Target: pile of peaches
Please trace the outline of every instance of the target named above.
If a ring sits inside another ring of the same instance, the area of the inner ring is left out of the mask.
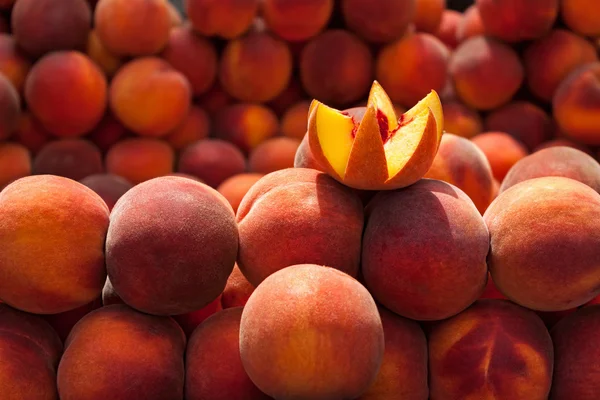
[[[31,400],[289,400],[598,400],[600,396],[600,119],[600,9],[594,0],[478,0],[464,14],[447,9],[443,0],[185,0],[185,18],[168,0],[0,0],[0,135],[0,400]]]

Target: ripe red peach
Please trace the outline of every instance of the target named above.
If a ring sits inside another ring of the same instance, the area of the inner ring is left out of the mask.
[[[281,132],[284,136],[301,140],[303,139],[307,131],[309,110],[310,103],[307,101],[302,101],[293,105],[293,106],[286,110],[281,119]]]
[[[105,161],[106,172],[120,176],[126,179],[134,185],[150,179],[167,175],[173,172],[175,160],[175,155],[173,149],[166,143],[157,139],[143,138],[133,138],[123,140],[114,145],[107,153]]]
[[[11,81],[18,93],[22,93],[25,81],[31,67],[31,63],[28,58],[17,45],[13,35],[5,34],[0,34],[0,72]]]
[[[458,46],[459,42],[457,38],[457,32],[463,18],[463,14],[457,11],[448,9],[443,11],[441,20],[438,28],[433,34],[444,43],[449,49],[454,49]]]
[[[36,155],[33,161],[32,172],[35,175],[41,175],[46,174],[60,176],[72,179],[78,181],[88,176],[95,174],[102,173],[104,169],[101,152],[94,144],[87,140],[83,139],[67,139],[63,140],[53,141],[45,145]]]
[[[192,105],[187,116],[179,126],[165,136],[164,140],[168,142],[177,152],[192,144],[200,140],[205,139],[209,136],[211,129],[211,122],[207,113],[199,107]]]
[[[226,179],[217,187],[217,191],[223,195],[229,202],[236,213],[243,198],[251,187],[264,176],[264,174],[258,173],[241,173],[232,176]]]
[[[334,4],[333,0],[266,0],[261,3],[261,11],[267,28],[285,40],[290,41],[304,41],[309,39],[318,34],[328,23],[333,11]]]
[[[20,178],[31,175],[31,155],[28,149],[23,145],[16,143],[7,142],[5,143],[0,143],[0,191],[7,185]]]
[[[5,76],[0,73],[0,141],[4,140],[12,136],[18,129],[21,110],[21,100],[17,91],[11,82]]]
[[[89,58],[97,64],[107,77],[112,78],[117,71],[123,64],[123,60],[122,58],[111,53],[104,45],[101,41],[96,31],[92,30],[89,35],[86,47],[86,53]]]
[[[475,3],[466,9],[463,14],[463,18],[458,25],[456,32],[456,39],[459,45],[460,44],[470,38],[486,34],[479,10],[479,9]]]
[[[243,307],[247,302],[256,288],[248,281],[236,264],[232,272],[227,281],[227,283],[221,297],[221,304],[224,309],[236,307]]]
[[[104,153],[106,153],[119,141],[131,136],[132,134],[111,112],[107,112],[100,122],[87,137],[91,141]]]
[[[65,342],[70,332],[76,324],[80,320],[86,315],[102,306],[102,299],[100,297],[89,303],[72,310],[63,312],[62,313],[42,315],[42,318],[48,322],[56,332],[62,341]]]
[[[208,113],[211,118],[215,116],[219,112],[226,107],[230,105],[234,102],[233,98],[224,90],[218,81],[213,84],[213,85],[208,91],[199,97],[197,101],[197,105],[204,109]]]
[[[125,179],[119,176],[111,174],[94,174],[82,179],[80,182],[98,194],[104,201],[111,211],[118,200],[118,199],[134,186]]]
[[[523,143],[520,142],[510,135],[503,132],[486,132],[475,136],[470,140],[481,149],[489,162],[494,178],[500,182],[502,182],[512,166],[529,154],[529,152]]]
[[[225,39],[232,39],[242,35],[250,28],[259,8],[259,0],[188,0],[186,3],[186,12],[194,30],[201,35],[206,36],[218,36]]]
[[[563,0],[561,3],[561,15],[566,25],[572,30],[582,36],[596,37],[600,36],[600,23],[599,21],[600,15],[595,7],[596,3],[592,0]]]
[[[394,0],[375,2],[368,0],[346,0],[341,3],[342,12],[345,22],[349,29],[355,32],[367,41],[378,43],[385,43],[398,39],[405,33],[416,14],[416,0]]]
[[[450,133],[466,138],[471,138],[481,133],[483,129],[483,122],[478,112],[470,108],[458,101],[443,102],[444,122],[444,131]]]
[[[306,168],[313,169],[321,171],[325,171],[323,167],[321,167],[319,163],[313,154],[308,143],[308,135],[305,135],[298,148],[295,156],[294,163],[294,168]]]
[[[281,117],[296,104],[303,101],[307,101],[308,97],[297,76],[292,76],[286,88],[275,98],[267,103],[267,105],[271,110],[275,112],[277,116]],[[295,59],[299,57],[299,55],[294,54]]]
[[[249,153],[254,148],[267,139],[276,135],[279,130],[279,122],[274,112],[265,106],[260,104],[246,103],[238,103],[224,108],[215,116],[214,123],[214,133],[216,137],[230,142],[234,144],[245,153]]]
[[[427,32],[432,34],[437,31],[441,23],[443,14],[446,8],[446,0],[416,0],[416,11],[413,22],[417,31]]]
[[[294,167],[294,163],[295,155],[301,140],[285,137],[276,137],[267,140],[259,145],[249,154],[248,165],[250,171],[265,174],[279,170]]]

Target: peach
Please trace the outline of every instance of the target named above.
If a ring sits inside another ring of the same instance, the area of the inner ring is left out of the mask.
[[[532,103],[524,101],[514,101],[489,113],[484,120],[484,126],[487,131],[498,131],[507,133],[523,143],[529,149],[533,149],[545,141],[552,137],[555,128],[551,117],[540,107]]]
[[[230,142],[234,144],[245,153],[249,152],[265,140],[276,135],[279,130],[279,122],[274,112],[265,106],[260,104],[244,103],[238,103],[224,108],[215,116],[214,123],[214,133],[216,137]]]
[[[183,74],[189,81],[194,96],[200,95],[209,90],[217,76],[217,53],[214,44],[207,39],[200,36],[194,33],[189,25],[172,28],[168,42],[162,53],[162,57],[177,70]]]
[[[157,54],[166,46],[169,39],[169,35],[172,25],[170,11],[166,0],[103,0],[97,5],[94,15],[94,25],[100,40],[109,52],[118,56],[149,56]]]
[[[342,30],[327,30],[311,40],[303,49],[300,58],[300,76],[302,84],[309,95],[321,101],[338,105],[346,105],[357,101],[367,94],[374,73],[372,56],[367,45],[352,33]],[[349,4],[348,0],[342,4]]]
[[[31,175],[32,166],[31,165],[31,156],[29,150],[21,144],[7,142],[9,143],[0,143],[0,191],[9,184],[18,179]]]
[[[594,154],[592,150],[587,146],[573,141],[569,139],[561,138],[557,138],[546,141],[534,148],[534,152],[547,148],[553,147],[564,146],[574,148],[578,150],[582,151],[590,155]]]
[[[393,0],[374,2],[370,0],[344,0],[341,5],[344,21],[348,28],[356,33],[368,41],[378,43],[386,43],[400,38],[408,29],[416,14],[417,4],[417,0]]]
[[[516,42],[537,39],[547,34],[551,29],[558,16],[559,10],[559,0],[535,0],[524,2],[520,0],[506,0],[502,1],[492,0],[475,0],[478,7],[485,30],[488,35],[507,42]]]
[[[483,122],[478,112],[470,108],[458,101],[443,102],[444,124],[444,131],[466,138],[471,138],[481,133],[483,129]]]
[[[583,36],[587,36],[596,37],[600,36],[600,15],[598,10],[593,6],[597,4],[592,0],[563,0],[561,3],[561,12],[562,18],[568,27],[575,32]]]
[[[334,0],[266,0],[261,3],[261,12],[266,24],[267,28],[283,39],[289,41],[304,41],[309,39],[316,35],[325,28],[332,14],[334,5]]]
[[[18,93],[22,93],[25,81],[31,67],[31,64],[27,57],[17,45],[14,36],[6,34],[0,34],[0,71],[5,77],[9,79],[14,86]]]
[[[181,150],[195,142],[205,139],[209,136],[211,129],[211,122],[207,113],[202,109],[196,106],[192,105],[189,110],[188,116],[184,120],[179,126],[165,136],[164,140],[166,141],[177,151]]]
[[[486,34],[485,28],[480,14],[479,9],[476,4],[473,4],[464,11],[462,20],[458,25],[456,32],[456,39],[459,44],[465,41],[470,38]]]
[[[574,179],[587,185],[596,191],[600,193],[600,164],[591,156],[579,150],[569,147],[563,147],[559,146],[540,150],[522,159],[513,166],[502,183],[500,190],[502,192],[523,181],[536,178],[552,176],[556,176]]]
[[[450,49],[454,49],[458,46],[459,42],[457,38],[457,32],[463,18],[463,14],[457,11],[448,9],[449,10],[443,10],[441,20],[439,25],[437,29],[433,34],[439,39]]]
[[[308,101],[302,101],[295,104],[284,113],[281,120],[281,132],[284,136],[301,140],[303,139],[307,131],[309,110],[310,104]]]
[[[524,79],[524,70],[516,52],[507,45],[490,38],[479,36],[465,40],[456,50],[449,61],[449,71],[454,83],[455,90],[462,101],[470,107],[482,110],[490,110],[508,103],[518,90]]]
[[[560,321],[551,331],[551,335],[554,345],[555,352],[554,373],[550,399],[557,400],[577,399],[582,400],[594,400],[600,390],[600,385],[596,377],[600,374],[599,366],[595,361],[600,355],[600,344],[598,339],[597,332],[600,327],[600,305],[590,305],[579,310]]]
[[[294,161],[294,168],[306,168],[313,169],[325,172],[324,168],[320,166],[319,162],[317,161],[310,148],[308,141],[308,135],[306,134],[299,146],[296,153]]]
[[[195,329],[209,317],[223,309],[221,302],[221,294],[216,299],[206,305],[198,310],[183,314],[175,315],[172,317],[180,326],[186,335],[187,338],[190,338]]]
[[[259,145],[250,153],[248,161],[249,171],[265,174],[279,170],[294,167],[294,163],[295,155],[301,140],[285,137],[276,137],[267,140]]]
[[[600,194],[585,184],[566,177],[541,177],[521,182],[502,192],[485,212],[484,217],[491,235],[491,248],[488,263],[491,274],[498,289],[512,301],[536,311],[562,311],[584,304],[600,293]]]
[[[52,0],[19,0],[12,9],[11,18],[12,32],[19,47],[32,57],[37,58],[54,51],[71,50],[84,50],[91,26],[92,13],[89,4],[84,0],[63,0],[59,2]]]
[[[7,400],[33,399],[48,400],[57,400],[56,371],[63,346],[60,339],[49,324],[39,317],[16,310],[4,304],[0,304],[0,355],[4,361],[0,364],[0,398]]]
[[[45,56],[32,67],[25,84],[25,98],[31,112],[47,130],[56,136],[67,138],[81,136],[91,131],[101,120],[107,107],[107,82],[103,73],[95,63],[82,53],[73,51],[65,51],[51,53]]]
[[[138,184],[120,198],[111,212],[111,221],[106,240],[106,264],[109,279],[115,290],[125,303],[143,312],[159,315],[183,314],[198,310],[217,298],[223,290],[234,265],[238,249],[238,232],[233,211],[225,199],[217,191],[202,183],[182,177],[161,177]]]
[[[350,276],[336,269],[317,265],[306,264],[287,267],[271,275],[254,291],[242,312],[239,335],[240,356],[244,368],[255,385],[269,396],[279,399],[345,399],[356,398],[366,391],[376,377],[381,365],[384,354],[384,332],[376,304],[366,288]]]
[[[236,264],[232,272],[227,281],[227,283],[221,297],[221,302],[223,309],[226,309],[236,307],[243,307],[247,302],[256,288],[248,281]]]
[[[64,342],[75,325],[87,314],[103,306],[101,297],[89,303],[72,310],[56,314],[50,314],[42,315],[43,319],[49,323],[56,332],[62,341]]]
[[[447,318],[464,310],[480,296],[485,287],[487,275],[486,257],[489,249],[489,235],[482,218],[472,202],[463,191],[445,182],[428,179],[424,179],[402,190],[380,192],[371,200],[366,209],[367,217],[362,249],[362,272],[365,284],[378,302],[391,311],[408,318],[427,321]],[[405,253],[407,257],[398,257],[399,252]],[[443,224],[436,222],[442,220]]]
[[[397,41],[387,45],[380,51],[376,63],[376,77],[394,102],[406,107],[411,107],[428,94],[431,90],[442,91],[448,79],[448,64],[450,53],[444,44],[433,35],[426,33],[409,34]]]
[[[134,185],[150,179],[160,177],[172,173],[174,168],[175,156],[173,149],[166,143],[157,139],[145,138],[132,138],[123,140],[114,145],[108,152],[106,156],[105,163],[107,172],[113,174],[120,176],[126,179]]]
[[[494,178],[490,163],[487,159],[485,153],[469,140],[446,132],[443,137],[437,154],[429,171],[425,174],[426,178],[441,180],[456,186],[466,193],[482,214],[491,202],[494,192]]]
[[[241,173],[232,176],[226,179],[217,187],[217,191],[225,197],[232,207],[236,213],[243,198],[251,187],[260,179],[264,176],[264,174],[258,173]]]
[[[109,78],[114,76],[116,72],[123,64],[122,58],[111,53],[104,45],[101,41],[96,31],[92,30],[89,34],[86,49],[86,53],[89,58],[96,63],[105,74]]]
[[[522,56],[527,79],[527,84],[532,93],[544,101],[551,102],[554,94],[559,85],[569,73],[578,67],[587,63],[598,61],[598,55],[593,43],[574,33],[563,29],[557,29],[529,45]]]
[[[268,174],[252,186],[240,204],[236,216],[240,234],[240,247],[237,261],[239,267],[250,283],[256,286],[273,273],[290,265],[307,262],[323,265],[330,265],[353,276],[357,276],[360,259],[360,245],[364,219],[362,203],[354,192],[325,174],[315,170],[300,168],[290,168]]]
[[[446,8],[446,0],[416,0],[416,10],[413,22],[417,31],[427,32],[432,34],[436,32],[440,26],[442,20],[442,16]]]
[[[23,111],[18,118],[17,127],[15,132],[11,139],[24,146],[34,155],[45,146],[45,144],[51,140],[52,136],[28,111]]]
[[[191,103],[191,87],[189,82],[183,74],[177,71],[165,61],[156,57],[144,57],[129,62],[120,69],[111,82],[109,98],[112,112],[128,129],[142,136],[153,137],[165,136],[180,125],[188,114]]]
[[[600,89],[598,83],[600,76],[600,62],[595,62],[590,64],[586,64],[572,71],[559,85],[553,97],[553,109],[554,117],[560,129],[570,138],[584,144],[593,146],[600,145],[600,136],[599,132],[600,122],[597,111],[600,107]]]
[[[205,110],[212,117],[227,106],[232,104],[234,101],[232,97],[224,90],[218,81],[207,91],[207,92],[200,96],[196,104]]]
[[[91,141],[104,153],[107,153],[112,147],[114,145],[121,140],[126,138],[132,135],[122,123],[116,119],[116,117],[111,113],[109,111],[87,137]]]
[[[74,327],[65,344],[65,351],[58,368],[57,378],[59,395],[62,400],[88,399],[93,400],[108,399],[121,400],[133,398],[141,398],[149,400],[178,400],[183,399],[185,336],[181,329],[172,318],[149,315],[137,312],[124,305],[113,305],[103,307],[88,314]]]
[[[64,139],[66,140],[53,141],[45,145],[34,158],[31,172],[35,175],[41,175],[46,174],[60,176],[72,179],[78,181],[88,176],[95,174],[102,173],[104,169],[101,152],[94,144],[87,140],[81,139]]]
[[[256,32],[228,42],[222,54],[219,69],[219,80],[224,89],[233,97],[243,102],[266,102],[275,98],[285,89],[289,82],[292,74],[292,56],[287,44],[283,41],[263,32]]]
[[[133,185],[125,179],[119,176],[110,174],[93,174],[95,175],[90,175],[79,181],[83,184],[98,194],[104,201],[111,211],[120,197],[133,187]]]
[[[366,392],[357,399],[362,400],[414,399],[427,399],[429,391],[427,380],[428,369],[427,364],[427,344],[424,332],[417,323],[397,315],[379,306],[379,311],[383,327],[385,342],[385,349],[381,368],[375,380]]]
[[[296,76],[292,76],[286,88],[276,97],[267,103],[267,106],[279,116],[282,117],[291,108],[298,103],[307,100],[307,96],[299,80]]]
[[[486,399],[501,398],[519,400],[547,400],[552,380],[553,362],[553,346],[549,333],[540,318],[533,312],[504,300],[480,300],[464,312],[433,327],[429,337],[429,358],[431,399]]]
[[[213,188],[217,187],[228,178],[240,173],[246,172],[246,161],[242,153],[232,144],[219,139],[205,139],[194,143],[184,149],[181,154],[177,166],[177,171],[191,175],[199,178]]]
[[[216,313],[199,326],[190,337],[186,353],[187,360],[185,386],[186,400],[201,400],[205,399],[222,400],[236,399],[241,400],[266,400],[271,398],[260,391],[250,379],[243,366],[240,356],[240,323],[242,316],[242,307],[236,307]],[[214,367],[219,364],[219,368]]]
[[[186,0],[186,12],[194,30],[201,35],[206,36],[218,36],[225,39],[232,39],[242,35],[250,28],[259,8],[259,0]]]
[[[21,98],[11,82],[0,72],[0,142],[12,136],[18,128],[21,109]]]
[[[507,133],[501,132],[485,132],[474,137],[470,140],[481,149],[489,162],[494,177],[501,183],[512,166],[529,154],[528,150],[523,144]]]
[[[317,161],[332,177],[350,187],[363,190],[379,190],[405,187],[419,180],[431,166],[441,139],[443,128],[443,118],[442,107],[437,93],[433,91],[407,112],[398,117],[391,100],[376,80],[372,87],[366,107],[340,111],[331,108],[315,100],[311,106],[308,129],[308,140],[311,151]]]
[[[45,175],[22,178],[8,185],[0,194],[0,299],[13,307],[32,313],[50,314],[68,311],[88,303],[99,297],[106,278],[104,262],[104,245],[109,219],[109,210],[103,200],[88,187],[67,178]]]

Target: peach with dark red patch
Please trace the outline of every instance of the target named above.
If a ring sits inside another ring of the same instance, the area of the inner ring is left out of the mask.
[[[489,162],[494,178],[500,182],[502,182],[509,170],[520,160],[527,156],[529,152],[523,143],[520,142],[510,135],[503,132],[485,132],[470,139],[474,143],[482,150]]]
[[[222,109],[215,117],[214,122],[214,133],[216,137],[230,142],[234,144],[245,153],[249,152],[265,140],[276,135],[279,130],[279,122],[274,112],[265,106],[260,104],[244,103],[238,103]]]
[[[195,31],[204,36],[217,36],[227,39],[233,39],[245,33],[250,28],[259,8],[259,0],[222,0],[218,1],[210,0],[188,0],[185,5],[186,9],[186,13]]]
[[[111,174],[94,174],[82,179],[80,182],[94,191],[104,200],[110,210],[112,210],[118,199],[134,186],[124,178]]]
[[[368,0],[346,0],[341,3],[342,12],[344,20],[347,26],[363,38],[371,42],[384,43],[398,39],[406,32],[416,13],[416,0],[394,0],[375,2]]]
[[[126,179],[134,185],[150,179],[167,175],[173,172],[175,160],[175,155],[173,149],[166,143],[157,139],[145,138],[133,138],[123,140],[114,145],[107,153],[105,161],[106,172],[120,176]]]
[[[264,176],[264,174],[258,173],[241,173],[232,176],[226,179],[217,187],[217,191],[223,195],[229,202],[235,212],[236,212],[243,198],[251,187]]]
[[[21,144],[7,142],[9,143],[0,143],[0,191],[7,185],[20,178],[31,175],[31,155],[28,149]]]
[[[69,178],[78,181],[90,175],[102,173],[104,169],[101,152],[94,144],[87,140],[81,139],[66,139],[64,140],[52,141],[45,145],[35,157],[33,161],[32,172],[35,175],[49,174]]]

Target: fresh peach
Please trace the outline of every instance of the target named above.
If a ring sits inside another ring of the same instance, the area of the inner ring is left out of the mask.
[[[21,109],[21,100],[17,91],[11,82],[0,72],[0,141],[4,140],[12,136],[18,128]]]
[[[596,7],[594,0],[564,0],[560,2],[561,8],[561,16],[567,26],[575,32],[583,36],[597,37],[600,36],[600,16],[599,11]]]
[[[367,94],[374,73],[372,56],[368,46],[352,33],[342,30],[327,30],[310,41],[302,51],[300,59],[300,78],[305,89],[310,96],[324,102],[339,105],[346,105],[357,101]],[[349,4],[348,0],[342,4]]]
[[[267,139],[276,135],[279,130],[279,122],[276,115],[270,109],[263,105],[250,103],[238,103],[224,108],[215,116],[214,123],[214,133],[216,137],[230,142],[234,144],[245,153],[249,153],[254,148]]]
[[[244,307],[249,298],[255,290],[255,288],[246,278],[236,264],[232,272],[227,281],[227,283],[221,297],[221,304],[224,309],[236,307]]]
[[[307,101],[307,96],[300,81],[297,76],[292,76],[286,88],[276,97],[267,103],[267,105],[271,110],[275,112],[277,116],[283,117],[284,114],[295,105],[303,101]]]
[[[174,315],[173,318],[180,326],[186,335],[187,338],[190,338],[195,329],[208,318],[223,309],[221,302],[221,294],[217,298],[200,309],[195,311],[189,312],[184,314]]]
[[[124,125],[109,111],[87,137],[91,141],[104,153],[106,153],[118,142],[132,135]]]
[[[441,20],[437,30],[433,34],[444,43],[449,49],[454,49],[458,46],[459,42],[457,38],[457,32],[463,18],[463,14],[457,11],[448,9],[443,11]]]
[[[93,174],[95,175],[90,175],[80,181],[83,184],[94,191],[104,200],[110,210],[112,210],[118,199],[134,186],[125,179],[119,176],[110,174]]]
[[[486,34],[485,30],[479,10],[479,9],[475,3],[466,9],[463,14],[463,18],[458,25],[456,32],[456,39],[459,45],[460,44],[470,38]]]
[[[243,366],[250,378],[259,389],[270,396],[279,399],[345,399],[356,398],[366,391],[375,379],[381,365],[384,354],[384,332],[376,304],[366,288],[349,275],[333,268],[309,264],[290,266],[271,275],[254,291],[242,312],[239,336],[240,354]]]
[[[556,29],[547,35],[530,44],[524,52],[523,61],[526,73],[528,87],[537,97],[551,103],[554,94],[559,85],[569,73],[578,67],[587,63],[598,61],[598,55],[593,43],[575,33],[562,29]]]
[[[53,52],[45,56],[32,67],[25,84],[25,98],[31,112],[49,132],[59,137],[78,137],[90,132],[101,120],[107,107],[107,81],[103,73],[95,63],[82,53],[74,51]]]
[[[20,178],[31,175],[32,166],[31,165],[31,155],[28,149],[21,144],[7,142],[9,143],[0,143],[0,191],[7,185]]]
[[[394,102],[406,107],[411,107],[428,94],[431,90],[442,91],[448,79],[448,62],[450,54],[445,45],[433,35],[426,33],[417,33],[415,34],[407,35],[401,39],[386,46],[379,53],[376,64],[376,77]]]
[[[211,128],[211,122],[206,112],[202,109],[196,106],[191,106],[188,115],[180,125],[168,134],[164,139],[166,141],[177,151],[181,150],[195,142],[206,138],[209,136]]]
[[[224,89],[236,99],[247,102],[266,102],[273,99],[283,91],[289,83],[292,73],[292,56],[287,44],[283,41],[263,32],[255,32],[229,42],[222,53],[219,69],[219,80]]]
[[[14,36],[6,34],[0,34],[0,71],[5,77],[9,79],[14,86],[18,93],[22,93],[25,81],[31,67],[31,64],[27,57],[17,45]]]
[[[217,298],[223,290],[234,265],[238,249],[238,232],[233,211],[225,199],[217,191],[202,183],[190,179],[178,177],[161,177],[138,184],[120,198],[111,212],[111,221],[106,240],[106,265],[109,279],[115,290],[125,303],[143,312],[159,315],[183,314],[198,310]]]
[[[217,191],[223,195],[229,202],[235,212],[236,212],[243,198],[251,187],[260,179],[264,176],[264,174],[258,173],[241,173],[232,176],[226,179],[217,187]]]
[[[267,140],[259,145],[249,154],[248,165],[250,171],[265,174],[279,170],[294,167],[294,163],[295,155],[300,143],[299,139],[284,137],[276,137]]]
[[[442,20],[442,16],[446,8],[446,0],[416,0],[416,10],[413,22],[417,31],[427,32],[432,34],[436,32],[440,26]]]
[[[538,316],[533,312],[504,300],[480,300],[461,314],[435,325],[429,335],[430,390],[432,399],[488,399],[543,400],[547,399],[551,387],[554,355],[552,341],[546,328]]]
[[[308,101],[302,101],[297,103],[288,109],[283,115],[281,121],[281,132],[284,136],[301,140],[303,139],[307,131],[309,110],[310,104]]]
[[[104,169],[101,152],[94,144],[87,140],[81,139],[66,139],[51,142],[45,145],[34,158],[31,172],[35,175],[41,175],[46,174],[66,177],[78,181],[88,176],[95,174],[102,173]]]
[[[321,167],[313,154],[310,148],[308,140],[308,134],[306,134],[299,146],[296,153],[294,161],[294,168],[306,168],[313,169],[325,172],[325,168]]]
[[[208,113],[210,117],[214,117],[220,111],[235,102],[234,101],[233,98],[224,90],[218,81],[217,81],[208,91],[199,97],[197,101],[197,105],[204,109]]]
[[[69,50],[75,50],[84,51],[91,26],[92,13],[89,4],[84,0],[62,0],[58,2],[54,0],[19,0],[12,9],[11,16],[12,31],[19,47],[32,57],[37,58],[54,51]]]
[[[268,29],[287,41],[302,41],[307,40],[318,34],[328,23],[333,11],[334,4],[334,0],[264,0],[261,4],[261,11]]]
[[[458,101],[443,102],[444,124],[444,131],[450,133],[467,138],[471,138],[481,133],[483,129],[483,122],[478,112]]]
[[[193,95],[197,96],[206,92],[211,86],[215,80],[217,75],[217,53],[214,44],[207,39],[200,36],[194,33],[189,25],[173,28],[170,34],[169,40],[162,53],[162,57],[187,78],[190,83]]]
[[[127,128],[142,136],[155,137],[165,136],[180,125],[188,114],[192,96],[190,83],[184,75],[173,68],[164,60],[154,57],[144,57],[129,62],[121,68],[111,82],[110,93],[110,104],[112,112]]]
[[[206,36],[218,36],[225,39],[232,39],[242,35],[250,28],[259,8],[259,0],[186,0],[186,12],[194,30],[201,35]]]
[[[48,175],[21,178],[9,185],[0,193],[0,274],[0,299],[7,304],[24,311],[42,314],[49,314],[68,311],[88,303],[99,297],[106,278],[104,259],[104,245],[109,219],[109,210],[103,200],[90,189],[75,181],[66,178]]]
[[[25,111],[21,113],[18,118],[17,127],[15,132],[11,139],[16,142],[24,146],[34,155],[52,139],[52,136],[30,112]]]
[[[370,0],[343,0],[341,6],[344,20],[349,29],[355,32],[363,38],[371,42],[380,43],[386,43],[400,38],[408,29],[416,14],[417,0],[391,0],[374,2]]]
[[[175,157],[173,149],[166,143],[157,139],[143,138],[131,138],[119,142],[112,147],[107,153],[105,161],[106,172],[120,176],[126,179],[134,185],[150,179],[167,175],[173,172]]]
[[[53,328],[63,342],[66,340],[70,332],[79,320],[89,313],[103,306],[101,297],[89,303],[72,310],[56,314],[47,314],[42,316]]]
[[[268,174],[252,186],[240,204],[236,215],[240,233],[240,245],[238,257],[238,266],[251,284],[256,286],[272,273],[293,264],[308,262],[323,265],[330,265],[355,277],[359,269],[361,236],[364,219],[362,203],[354,192],[325,174],[315,170],[299,168],[290,168]],[[279,228],[274,229],[275,223]]]
[[[512,301],[531,309],[541,311],[562,311],[584,304],[600,293],[600,194],[581,182],[566,177],[543,177],[523,181],[502,192],[485,212],[484,217],[491,235],[491,249],[488,261],[490,272],[499,290]]]
[[[123,64],[122,58],[111,53],[104,45],[101,41],[96,31],[92,30],[89,34],[86,49],[86,53],[89,58],[96,63],[105,74],[109,78],[113,77],[116,72]]]
[[[501,183],[512,166],[529,154],[527,149],[524,144],[517,140],[512,136],[503,132],[485,132],[474,137],[470,140],[481,149],[489,162],[494,177]]]

